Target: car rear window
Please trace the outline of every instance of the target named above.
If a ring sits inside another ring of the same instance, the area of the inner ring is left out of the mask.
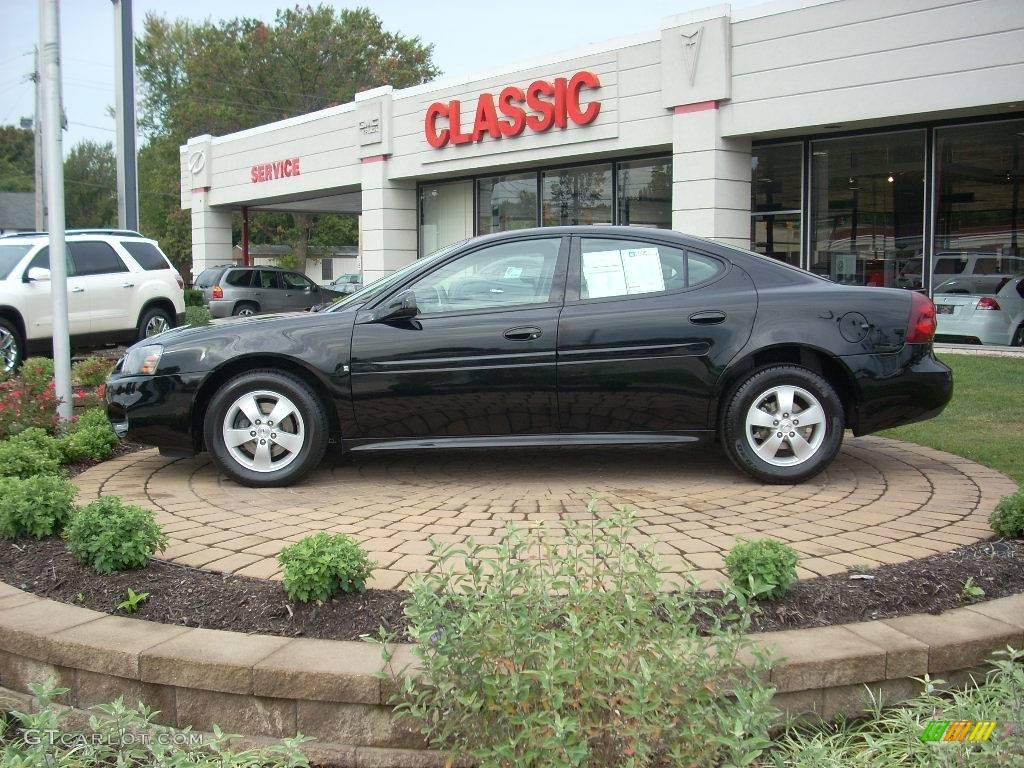
[[[251,286],[254,270],[230,270],[225,276],[223,282],[234,287],[248,287]]]
[[[123,246],[133,258],[144,270],[151,271],[168,269],[172,268],[169,262],[164,255],[156,246],[151,243],[143,242],[122,242]]]
[[[194,283],[197,288],[207,288],[214,285],[218,277],[222,273],[223,269],[211,268],[205,270],[199,274]]]

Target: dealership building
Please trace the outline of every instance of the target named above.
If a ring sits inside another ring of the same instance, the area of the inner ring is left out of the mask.
[[[447,244],[485,233],[528,227],[573,224],[611,224],[671,229],[750,248],[845,283],[929,289],[967,268],[986,274],[1019,274],[1024,223],[1024,0],[786,0],[734,10],[724,4],[666,18],[659,29],[460,78],[398,90],[387,87],[361,93],[352,102],[225,136],[198,136],[181,148],[181,205],[191,211],[195,275],[206,266],[232,261],[232,214],[241,209],[360,215],[360,264],[368,282]]]

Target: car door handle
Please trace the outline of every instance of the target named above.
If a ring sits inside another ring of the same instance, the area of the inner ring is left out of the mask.
[[[509,340],[522,341],[527,341],[534,340],[541,337],[542,333],[541,329],[534,327],[518,327],[509,329],[504,332],[504,337]]]
[[[689,318],[691,323],[702,325],[709,325],[722,323],[726,318],[726,313],[719,311],[702,311],[691,314]]]
[[[134,287],[134,283],[126,283],[128,282],[124,283],[122,287],[125,288],[132,288]]]
[[[75,287],[70,290],[71,293],[80,293],[85,291],[86,290],[82,287],[78,286],[79,287]]]

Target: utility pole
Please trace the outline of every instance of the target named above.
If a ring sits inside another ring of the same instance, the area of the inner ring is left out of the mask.
[[[111,0],[114,12],[114,24],[116,47],[115,71],[118,208],[118,226],[123,229],[138,230],[138,190],[136,160],[136,128],[134,78],[134,38],[132,18],[132,0]]]
[[[35,181],[34,192],[35,220],[35,230],[41,232],[46,229],[46,223],[44,195],[42,147],[42,118],[42,98],[39,47],[34,45],[34,70],[30,78],[34,82],[35,94],[35,107],[33,120]]]
[[[50,279],[52,310],[52,337],[55,379],[55,394],[58,399],[57,416],[65,424],[70,424],[73,412],[68,312],[63,164],[62,141],[62,118],[60,78],[60,33],[58,0],[39,0],[41,84],[42,88],[44,166],[48,208]]]

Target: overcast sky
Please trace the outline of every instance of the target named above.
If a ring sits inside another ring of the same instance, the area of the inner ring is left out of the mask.
[[[340,7],[370,6],[383,20],[386,28],[435,44],[435,60],[445,76],[465,75],[616,37],[657,29],[664,17],[714,4],[714,0],[595,0],[560,2],[556,0],[513,0],[509,3],[485,3],[478,0],[447,0],[441,4],[427,0],[376,0],[362,3],[334,3]],[[114,124],[106,109],[114,103],[114,77],[113,12],[110,0],[62,0],[61,9],[64,97],[70,127],[64,135],[65,152],[79,140],[114,141]],[[32,47],[38,39],[38,0],[0,0],[0,125],[17,124],[20,118],[33,115],[33,87],[26,77],[32,70]],[[283,0],[135,0],[135,32],[141,31],[144,14],[151,12],[196,20],[253,16],[271,21],[277,8],[289,4]],[[733,0],[733,8],[755,4],[758,0]]]

